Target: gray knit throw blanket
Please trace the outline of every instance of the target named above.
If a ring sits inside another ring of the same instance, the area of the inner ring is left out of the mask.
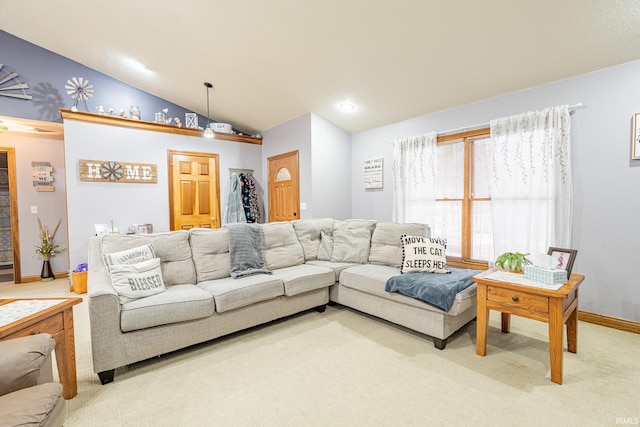
[[[232,223],[225,226],[228,230],[229,236],[230,272],[232,278],[237,278],[257,274],[272,274],[265,266],[262,250],[262,229],[259,224],[249,223]]]

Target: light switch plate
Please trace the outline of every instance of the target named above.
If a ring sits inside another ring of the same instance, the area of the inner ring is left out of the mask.
[[[31,206],[31,213],[33,214],[37,214],[38,210],[37,212],[37,206]]]

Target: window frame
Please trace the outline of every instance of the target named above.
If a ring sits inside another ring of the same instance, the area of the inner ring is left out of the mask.
[[[460,257],[453,257],[447,256],[447,263],[451,266],[456,267],[487,270],[489,265],[488,261],[475,260],[471,258],[472,238],[472,201],[491,201],[490,197],[476,198],[472,198],[472,187],[473,161],[471,149],[471,141],[491,136],[489,126],[477,129],[442,135],[438,135],[436,141],[438,145],[457,140],[462,140],[464,152],[464,181],[463,200],[447,198],[441,199],[436,199],[436,203],[446,201],[454,201],[458,200],[462,202],[462,232],[461,241],[462,245]]]

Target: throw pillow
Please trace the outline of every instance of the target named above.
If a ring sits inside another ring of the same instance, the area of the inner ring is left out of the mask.
[[[318,249],[317,260],[331,261],[333,250],[333,237],[328,233],[321,229],[320,236],[321,236]]]
[[[343,262],[358,263],[362,264],[367,263],[369,255],[370,248],[371,232],[366,228],[343,228],[334,230],[334,237],[333,252],[331,258],[331,262]]]
[[[159,257],[132,264],[115,264],[110,266],[110,274],[113,286],[117,293],[121,303],[125,303],[137,299],[164,292],[165,288],[164,282],[162,276]]]
[[[156,258],[155,252],[151,244],[147,244],[145,245],[136,247],[129,249],[111,253],[103,254],[102,259],[108,271],[110,267],[114,265],[132,264],[151,259]]]
[[[447,268],[445,252],[446,244],[446,239],[418,236],[402,235],[401,239],[403,250],[403,257],[401,273],[416,272],[450,273]]]

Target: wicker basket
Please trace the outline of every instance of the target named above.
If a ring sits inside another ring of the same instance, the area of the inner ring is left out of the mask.
[[[88,272],[80,272],[72,271],[72,279],[73,291],[78,294],[82,294],[87,292],[87,282]]]

